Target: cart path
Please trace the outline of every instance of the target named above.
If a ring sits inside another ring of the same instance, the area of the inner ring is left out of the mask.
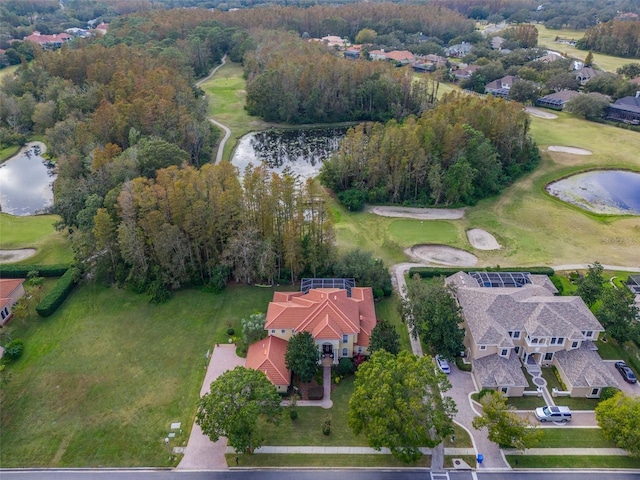
[[[215,163],[218,163],[222,160],[224,148],[228,139],[230,138],[231,132],[229,128],[216,120],[210,117],[209,116],[209,121],[224,131],[224,135],[219,145],[216,157]],[[196,86],[200,87],[203,83],[210,79],[217,71],[220,68],[226,64],[226,54],[221,58],[221,63],[211,70],[211,72],[204,78],[196,82]]]

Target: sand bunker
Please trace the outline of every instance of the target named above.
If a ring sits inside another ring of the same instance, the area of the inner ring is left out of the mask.
[[[526,106],[525,111],[531,115],[539,118],[548,119],[554,119],[558,118],[558,115],[541,110],[536,108],[531,107],[527,107]]]
[[[413,256],[428,263],[450,266],[475,266],[478,260],[476,256],[463,250],[443,245],[416,245],[408,251]]]
[[[549,146],[547,149],[548,151],[555,152],[567,153],[577,155],[592,155],[591,151],[585,149],[573,147],[555,146]]]
[[[27,258],[35,254],[37,249],[27,248],[26,249],[8,250],[0,250],[0,263],[8,263],[17,262]]]
[[[381,216],[389,217],[408,218],[422,220],[453,220],[463,218],[465,210],[464,208],[452,209],[426,208],[396,207],[386,206],[376,206],[367,208],[368,212]]]
[[[480,250],[496,250],[501,248],[501,246],[497,241],[493,235],[486,231],[481,229],[471,229],[466,232],[468,240],[473,247]]]

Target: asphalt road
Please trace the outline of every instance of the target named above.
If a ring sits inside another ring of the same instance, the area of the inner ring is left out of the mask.
[[[191,472],[167,470],[88,470],[0,470],[0,479],[5,480],[150,480],[298,480],[343,480],[432,480],[430,472],[424,469],[405,470],[381,469],[372,470],[362,469],[347,470],[335,469],[311,469],[305,470],[289,469],[245,470],[210,472]],[[453,471],[449,472],[449,480],[640,480],[640,472],[572,471],[525,471],[485,472]],[[435,479],[445,479],[438,475]]]

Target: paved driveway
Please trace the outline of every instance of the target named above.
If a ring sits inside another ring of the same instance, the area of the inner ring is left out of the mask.
[[[224,454],[227,446],[227,438],[221,438],[215,443],[203,434],[199,426],[194,423],[184,455],[176,469],[187,470],[226,469],[227,465]],[[221,374],[238,366],[244,366],[245,359],[238,357],[235,352],[237,346],[220,344],[214,348],[200,394],[202,396],[209,392],[210,384]]]
[[[615,367],[615,360],[606,360],[604,362],[609,370],[611,371],[613,376],[617,382],[620,389],[627,394],[630,395],[640,396],[640,383],[630,384],[625,382],[620,374]],[[637,375],[640,374],[640,372],[633,372]]]

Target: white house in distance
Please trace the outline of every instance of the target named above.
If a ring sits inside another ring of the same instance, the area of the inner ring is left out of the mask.
[[[464,344],[472,365],[472,372],[479,387],[499,390],[510,396],[522,396],[528,383],[522,370],[524,364],[534,368],[555,365],[571,396],[579,397],[598,398],[604,387],[618,385],[598,354],[594,342],[604,329],[579,296],[556,296],[557,290],[547,276],[526,273],[488,272],[458,272],[445,280],[448,285],[455,285],[457,300],[462,309],[466,333]]]
[[[263,371],[280,392],[286,392],[291,380],[291,373],[286,368],[284,360],[288,340],[296,333],[306,331],[312,334],[321,357],[332,359],[336,365],[342,357],[350,358],[358,354],[368,355],[370,336],[376,322],[372,288],[348,286],[344,288],[333,287],[325,288],[311,288],[306,292],[274,292],[273,301],[269,303],[265,324],[269,337],[249,345],[246,366]]]

